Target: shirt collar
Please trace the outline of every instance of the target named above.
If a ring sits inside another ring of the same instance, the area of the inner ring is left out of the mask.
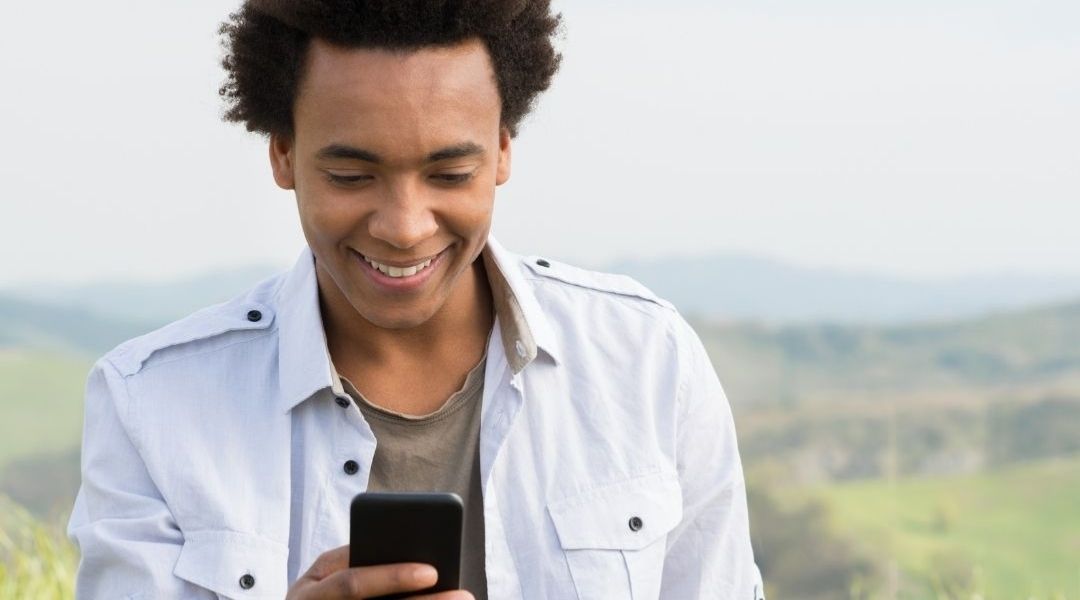
[[[543,350],[557,365],[561,362],[562,354],[549,316],[542,309],[523,273],[523,265],[519,256],[505,249],[491,234],[481,254],[492,292],[496,314],[501,325],[500,330],[502,345],[508,363],[516,375],[537,357],[539,350]]]
[[[279,333],[278,372],[283,408],[286,412],[324,388],[330,388],[342,395],[341,383],[331,361],[319,305],[318,287],[313,256],[309,246],[305,245],[293,267],[287,274],[275,297]],[[561,353],[548,317],[543,311],[523,275],[519,257],[507,250],[490,234],[481,255],[489,279],[503,350],[507,361],[515,376],[536,358],[541,350],[557,364],[561,361]]]

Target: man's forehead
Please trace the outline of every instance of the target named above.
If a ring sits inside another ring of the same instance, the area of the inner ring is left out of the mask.
[[[328,146],[352,147],[378,154],[388,162],[425,162],[428,155],[467,143],[482,147],[491,144],[498,136],[501,114],[499,93],[483,43],[466,43],[452,47],[423,48],[408,52],[373,49],[342,48],[319,41],[313,44],[307,73],[301,83],[294,110],[294,124],[300,138],[307,138],[306,149],[325,157],[345,158],[344,154]],[[363,160],[358,152],[352,157]]]

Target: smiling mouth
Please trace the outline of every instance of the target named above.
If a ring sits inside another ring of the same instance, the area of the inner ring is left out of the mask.
[[[397,278],[404,278],[411,277],[429,268],[439,257],[444,251],[422,261],[417,262],[410,265],[398,266],[388,264],[380,262],[368,256],[358,252],[357,253],[361,258],[375,269],[388,277]]]

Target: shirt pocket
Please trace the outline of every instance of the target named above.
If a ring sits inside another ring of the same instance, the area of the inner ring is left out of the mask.
[[[288,546],[259,535],[226,530],[204,530],[185,533],[185,539],[174,572],[175,576],[213,592],[221,599],[233,600],[280,599],[287,594],[287,574]]]
[[[548,508],[580,600],[627,598],[635,600],[654,600],[659,597],[666,547],[667,534],[682,520],[682,493],[675,474],[657,473],[608,485],[550,503]]]

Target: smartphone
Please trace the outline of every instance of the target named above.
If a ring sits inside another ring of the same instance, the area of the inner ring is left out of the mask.
[[[406,562],[417,562],[432,565],[438,572],[438,581],[434,587],[405,594],[394,594],[379,597],[384,599],[405,598],[416,594],[458,590],[460,583],[460,563],[462,540],[463,504],[460,496],[451,493],[415,492],[365,492],[357,495],[351,503],[350,524],[350,567],[367,566]]]

